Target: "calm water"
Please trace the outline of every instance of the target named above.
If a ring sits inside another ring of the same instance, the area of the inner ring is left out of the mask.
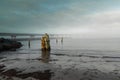
[[[56,40],[51,40],[50,45],[51,43],[51,49],[53,49],[49,52],[43,52],[39,49],[41,49],[41,44],[40,40],[35,41],[31,41],[31,46],[29,49],[28,45],[28,41],[22,41],[23,45],[24,46],[16,51],[12,51],[2,52],[0,55],[1,59],[0,60],[0,65],[5,65],[5,66],[4,70],[6,71],[12,69],[14,69],[23,73],[30,73],[39,71],[43,71],[48,70],[54,74],[55,75],[50,76],[48,80],[120,80],[119,75],[120,75],[120,39],[64,39],[63,43],[62,44],[59,38],[58,43],[56,43]],[[118,71],[116,72],[119,74],[117,77],[115,72],[115,74],[114,75],[114,71]],[[98,77],[90,76],[93,75],[97,76]],[[110,73],[113,73],[112,76],[108,76],[112,74]],[[85,74],[83,73],[87,73],[90,75]]]
[[[118,39],[64,39],[63,43],[62,44],[60,39],[59,38],[57,44],[55,38],[53,41],[52,39],[50,43],[51,45],[51,55],[57,54],[59,55],[70,55],[70,56],[74,55],[78,56],[76,55],[91,55],[95,56],[97,55],[104,56],[102,55],[106,56],[104,55],[109,56],[120,56],[120,40]],[[28,41],[23,41],[22,44],[23,42],[23,47],[16,52],[15,53],[19,52],[22,53],[32,54],[31,57],[32,58],[35,53],[40,54],[42,54],[41,49],[40,51],[41,47],[41,43],[38,39],[37,41],[31,41],[31,46],[29,49],[28,45]],[[65,59],[66,56],[64,56]]]
[[[65,50],[97,50],[106,51],[104,50],[111,51],[119,51],[120,49],[120,39],[64,39],[63,43],[61,43],[60,39],[58,39],[58,43],[56,43],[56,40],[51,40],[50,44],[51,42],[51,47],[54,51],[56,49]],[[38,40],[36,41],[31,41],[31,49],[40,49],[41,47],[40,43],[41,44],[42,43]],[[20,49],[28,49],[28,42],[26,41],[24,41],[22,42],[24,46]]]

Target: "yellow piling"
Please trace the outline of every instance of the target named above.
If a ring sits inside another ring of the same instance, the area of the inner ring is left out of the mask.
[[[42,50],[46,50],[50,51],[51,47],[50,49],[50,41],[49,36],[46,32],[45,35],[42,37],[41,42],[41,48]]]

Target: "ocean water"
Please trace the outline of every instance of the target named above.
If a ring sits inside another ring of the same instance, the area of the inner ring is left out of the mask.
[[[75,39],[70,38],[68,39],[64,39],[62,43],[60,38],[59,40],[58,38],[58,42],[57,43],[55,39],[54,39],[50,41],[51,47],[51,52],[50,50],[51,55],[54,54],[58,55],[62,55],[64,56],[62,57],[66,57],[64,55],[74,56],[83,55],[97,56],[95,55],[104,56],[120,56],[120,39],[115,39],[117,38],[111,39]],[[23,53],[25,52],[29,54],[30,53],[34,55],[34,53],[42,54],[41,49],[40,51],[41,47],[41,43],[40,40],[35,40],[37,41],[31,41],[31,45],[29,49],[28,45],[28,41],[24,41],[22,42],[23,46],[22,48],[17,51]]]
[[[63,43],[62,44],[60,39],[59,38],[57,43],[55,39],[54,39],[50,41],[51,47],[53,49],[68,50],[83,50],[81,49],[88,50],[100,50],[105,51],[103,50],[114,51],[119,51],[120,45],[120,39],[114,38],[116,39],[75,39],[69,38],[71,39],[64,39]],[[31,41],[31,49],[40,49],[41,48],[41,44],[40,40],[34,40],[36,41]],[[28,47],[28,42],[26,41],[22,41],[22,42],[24,46],[23,45],[22,49],[27,49]]]
[[[28,73],[30,73],[40,71],[45,72],[43,71],[48,70],[51,72],[52,76],[51,77],[50,75],[48,80],[120,80],[120,39],[115,39],[117,38],[111,39],[76,39],[70,38],[68,39],[64,39],[62,43],[60,39],[59,38],[57,43],[55,39],[50,40],[51,47],[51,51],[49,52],[43,52],[39,49],[41,49],[41,44],[40,40],[37,40],[31,41],[31,45],[29,49],[28,45],[28,41],[22,41],[23,47],[22,47],[16,51],[12,51],[2,52],[0,55],[1,59],[0,60],[0,65],[5,65],[4,69],[5,71],[9,70],[14,69],[18,71],[21,71],[21,74]]]

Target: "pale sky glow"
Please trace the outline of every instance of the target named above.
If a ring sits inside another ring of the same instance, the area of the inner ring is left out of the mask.
[[[110,36],[115,37],[119,37],[120,33],[120,11],[104,11],[106,12],[91,14],[93,15],[88,15],[85,21],[86,23],[78,26],[82,26],[82,28],[71,29],[71,32],[81,34],[83,35],[84,34],[86,35],[87,33],[87,36],[93,36],[91,35],[100,37],[104,36],[102,37],[112,37]]]
[[[88,34],[86,35],[90,36],[94,35],[92,36],[98,36],[103,37],[101,36],[109,37],[113,36],[111,37],[119,37],[120,33],[120,11],[105,11],[103,12],[95,13],[90,15],[86,15],[84,19],[85,20],[80,21],[83,23],[81,24],[77,23],[73,25],[72,23],[71,27],[69,24],[69,27],[65,27],[61,28],[61,27],[58,29],[62,30],[63,33],[69,33],[78,34],[76,33],[83,35],[84,33],[84,35]],[[79,19],[76,20],[77,22],[81,20]],[[59,32],[61,32],[60,30]],[[73,26],[75,27],[72,27]],[[70,27],[72,28],[69,28]]]
[[[58,0],[60,1],[52,0],[19,0],[0,0],[0,32],[25,33],[46,33],[71,34],[79,34],[80,36],[91,37],[120,37],[120,0],[75,0]]]

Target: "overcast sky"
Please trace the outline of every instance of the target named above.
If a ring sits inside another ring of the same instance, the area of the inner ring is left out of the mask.
[[[119,37],[120,33],[120,0],[0,0],[0,32],[25,33],[43,33],[47,32],[48,33],[60,33],[80,34],[81,37],[85,36],[94,37],[92,36],[99,37]]]

